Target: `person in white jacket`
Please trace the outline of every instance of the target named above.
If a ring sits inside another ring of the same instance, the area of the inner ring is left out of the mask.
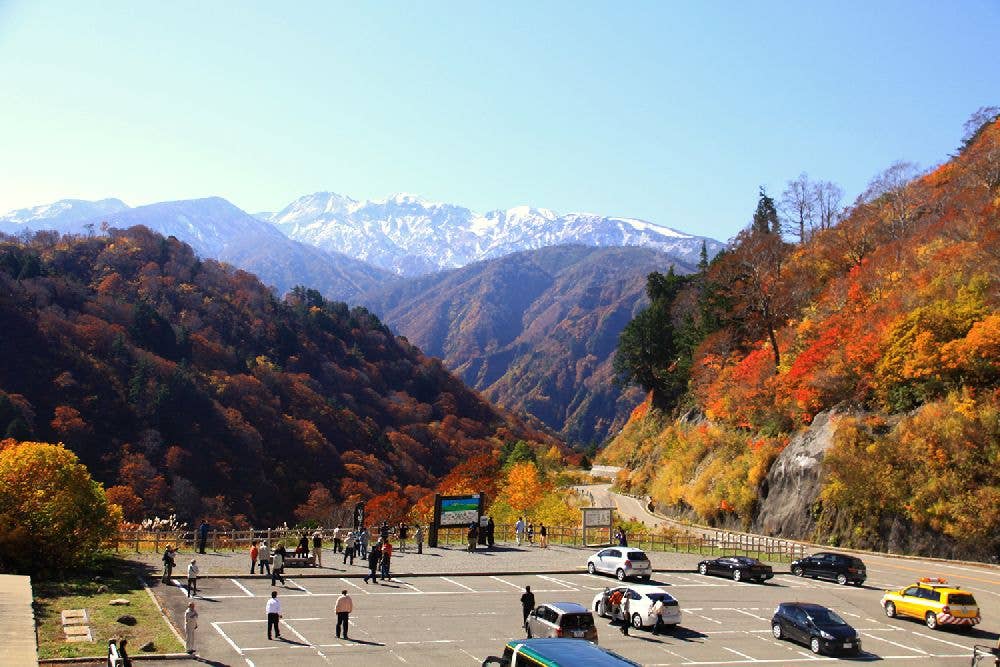
[[[281,638],[279,622],[282,610],[281,604],[277,597],[277,591],[272,591],[270,599],[267,601],[265,609],[267,617],[267,636],[268,640],[272,640],[272,627],[273,627],[276,638]]]
[[[337,617],[336,630],[336,634],[339,639],[342,636],[344,640],[348,640],[349,615],[353,609],[353,602],[346,589],[344,589],[336,602],[335,610]]]
[[[187,653],[192,654],[196,653],[195,644],[195,631],[198,626],[198,613],[195,608],[195,604],[193,601],[189,603],[184,615],[185,647]]]

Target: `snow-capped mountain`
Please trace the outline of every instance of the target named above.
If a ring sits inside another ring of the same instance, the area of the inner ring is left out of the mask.
[[[7,233],[16,234],[26,229],[37,230],[41,228],[62,231],[79,231],[73,227],[88,220],[120,211],[129,207],[119,199],[110,198],[96,201],[65,199],[53,203],[11,211],[0,217],[0,231]]]
[[[564,244],[580,244],[590,246],[643,246],[660,250],[690,264],[697,263],[703,240],[710,257],[722,249],[723,244],[715,240],[688,234],[641,220],[576,213],[562,215],[550,210],[522,206],[480,214],[461,206],[426,201],[413,195],[399,194],[385,200],[361,202],[335,193],[324,192],[303,196],[268,219],[291,238],[328,250],[335,250],[402,275],[418,275],[442,269],[461,267],[475,261],[503,256],[514,252]]]

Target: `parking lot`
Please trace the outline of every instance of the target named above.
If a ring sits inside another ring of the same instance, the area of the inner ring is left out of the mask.
[[[286,587],[276,587],[283,605],[282,640],[267,640],[263,608],[272,588],[266,579],[234,577],[202,580],[197,602],[200,613],[199,654],[222,664],[261,666],[335,664],[346,658],[370,665],[477,665],[488,655],[500,653],[505,642],[522,636],[519,595],[530,584],[538,601],[573,601],[591,607],[592,596],[617,582],[610,578],[589,575],[582,571],[570,574],[414,575],[372,586],[353,576],[296,579],[293,571]],[[697,665],[802,664],[836,659],[811,654],[807,648],[771,637],[769,621],[777,603],[792,600],[816,602],[835,609],[861,633],[865,653],[853,660],[917,661],[937,665],[968,664],[973,644],[995,643],[1000,619],[1000,572],[994,569],[935,564],[933,573],[922,562],[869,559],[869,581],[861,588],[779,574],[766,585],[737,582],[685,572],[658,573],[653,579],[679,599],[683,615],[682,626],[661,637],[633,629],[627,638],[606,620],[598,619],[600,644],[645,665]],[[953,583],[975,592],[985,621],[971,633],[929,630],[919,622],[885,617],[878,603],[884,588],[906,585],[925,573],[948,577]],[[346,588],[354,599],[349,642],[337,639],[334,633],[336,596]],[[175,619],[188,600],[177,585],[169,591],[161,590]]]

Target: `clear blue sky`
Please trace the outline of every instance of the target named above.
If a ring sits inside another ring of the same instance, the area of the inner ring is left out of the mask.
[[[724,240],[748,222],[760,183],[776,194],[800,171],[841,184],[852,198],[878,170],[901,158],[930,167],[958,147],[965,119],[980,106],[1000,104],[1000,2],[671,3],[521,2],[61,2],[0,0],[0,211],[66,198],[120,197],[131,205],[220,194],[248,211],[276,210],[302,194],[328,189],[358,198],[379,198],[401,190],[482,210],[527,204],[555,209],[633,216]]]

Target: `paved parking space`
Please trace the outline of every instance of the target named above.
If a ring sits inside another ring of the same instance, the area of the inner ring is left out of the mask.
[[[267,641],[263,607],[272,589],[269,580],[237,577],[204,580],[197,601],[201,617],[199,654],[221,663],[258,667],[294,664],[298,666],[335,664],[346,658],[359,660],[368,665],[479,665],[485,656],[498,653],[507,640],[521,636],[519,595],[530,584],[538,601],[574,601],[590,607],[594,595],[617,583],[613,578],[581,573],[411,576],[370,585],[357,578],[288,578],[286,586],[277,586],[284,610],[281,641]],[[778,602],[795,600],[816,602],[833,608],[861,632],[865,654],[854,660],[917,661],[935,665],[967,665],[973,643],[995,642],[1000,616],[1000,572],[972,568],[954,571],[953,582],[971,590],[974,585],[986,622],[972,633],[930,630],[918,622],[884,617],[878,602],[883,591],[874,586],[857,587],[780,575],[764,585],[701,576],[696,573],[664,573],[654,578],[681,602],[683,624],[665,636],[634,630],[626,638],[605,619],[597,619],[601,644],[645,665],[707,665],[802,664],[836,659],[811,654],[807,648],[771,637],[769,621]],[[335,637],[334,601],[347,588],[355,602],[349,642]],[[878,571],[873,574],[877,582],[897,587],[913,581],[915,575]],[[187,601],[181,585],[162,593],[176,618]],[[877,581],[895,575],[895,581]]]

